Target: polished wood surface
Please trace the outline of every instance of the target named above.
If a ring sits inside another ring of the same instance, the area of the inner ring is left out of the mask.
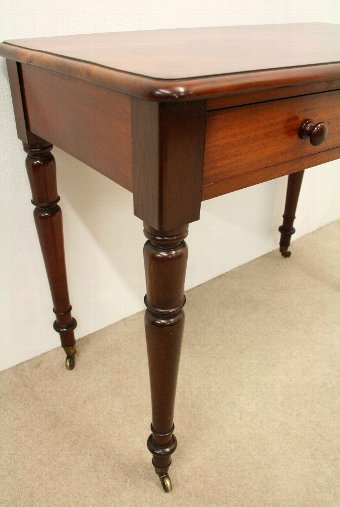
[[[0,54],[9,59],[53,70],[59,73],[80,78],[128,94],[160,100],[173,100],[222,95],[239,89],[270,88],[294,83],[313,82],[328,81],[339,78],[340,26],[324,23],[304,23],[299,24],[202,28],[92,34],[7,41],[0,46]]]
[[[208,191],[213,192],[213,186],[218,193],[218,183],[223,180],[225,184],[224,192],[241,188],[248,185],[248,174],[260,172],[262,181],[272,179],[273,166],[279,166],[294,159],[298,159],[324,151],[329,151],[340,146],[340,91],[328,92],[266,102],[214,111],[207,113],[203,183],[204,187],[210,187]],[[323,122],[330,133],[322,144],[315,146],[300,136],[300,128],[307,118],[312,118],[316,123]],[[231,185],[228,190],[228,179]]]
[[[176,448],[177,441],[173,434],[174,426],[174,409],[177,379],[184,322],[184,314],[183,309],[185,302],[184,285],[187,261],[187,246],[184,240],[187,235],[187,226],[163,233],[145,225],[145,234],[148,239],[144,247],[144,259],[147,290],[145,300],[147,309],[145,313],[145,326],[150,377],[152,408],[152,433],[148,440],[148,447],[153,456],[153,463],[157,474],[161,476],[166,474],[171,463],[171,455]]]
[[[288,249],[290,245],[291,240],[291,236],[295,233],[295,228],[293,227],[300,191],[304,174],[304,171],[300,171],[289,175],[288,180],[285,208],[283,216],[283,224],[279,228],[279,232],[281,233],[280,242],[280,252],[283,257],[290,257],[291,253]]]
[[[239,176],[222,179],[215,183],[208,185],[202,187],[202,200],[207,200],[219,196],[244,188],[299,171],[332,161],[340,158],[340,147],[338,147],[333,149],[316,153],[311,155],[276,165],[271,166],[270,168],[266,167],[252,172],[247,172],[242,176],[242,180],[240,180]]]
[[[72,78],[47,71],[33,66],[23,65],[21,69],[27,115],[28,129],[41,137],[46,137],[52,143],[111,179],[132,192],[131,111],[131,101],[130,97]]]
[[[314,146],[318,146],[324,143],[328,136],[329,129],[328,124],[324,122],[314,123],[313,120],[307,119],[301,125],[299,130],[299,134],[300,138],[305,139],[309,139],[311,144]]]
[[[170,230],[199,219],[202,196],[202,184],[205,126],[205,103],[201,101],[187,103],[167,104],[150,103],[139,99],[133,99],[132,113],[133,135],[133,159],[134,211],[137,216],[154,228],[162,230]]]
[[[177,185],[176,166],[182,183],[179,187],[183,192],[183,206],[189,206],[186,195],[189,188],[194,202],[193,188],[196,188],[196,210],[188,211],[183,223],[199,219],[200,198],[207,199],[285,174],[289,160],[297,159],[296,170],[337,158],[337,149],[331,150],[340,146],[339,91],[306,95],[294,98],[255,103],[247,106],[225,108],[210,112],[203,118],[204,101],[192,102],[187,107],[188,122],[178,121],[178,113],[173,112],[173,132],[168,131],[167,137],[177,143],[176,157],[178,157],[180,140],[185,154],[185,162],[174,159],[171,169],[168,157],[163,163],[159,158],[163,153],[161,131],[162,107],[123,95],[88,83],[31,66],[23,65],[18,68],[21,73],[27,114],[27,129],[42,137],[46,137],[54,144],[92,167],[129,190],[133,191],[133,167],[132,152],[134,156],[136,190],[134,194],[135,214],[155,227],[173,228],[182,223],[175,220],[174,212],[180,215],[179,192],[165,192],[164,185]],[[331,133],[321,149],[328,152],[321,158],[319,154],[320,150],[302,141],[297,134],[302,122],[309,117],[319,120],[324,118]],[[158,196],[171,195],[176,202],[170,211],[172,223],[164,221],[170,202],[164,202],[158,210]],[[198,184],[202,177],[197,171],[202,162],[205,121],[207,126],[202,189]],[[23,118],[19,92],[11,93],[18,105],[14,107],[18,117]],[[198,107],[201,115],[194,121],[195,131],[190,127],[193,113]],[[169,177],[158,179],[158,169],[161,164]],[[194,147],[193,139],[197,146],[189,162],[187,146]],[[26,131],[22,121],[17,121],[22,139]],[[16,63],[8,61],[13,76],[17,69]],[[242,150],[245,139],[250,150]],[[154,128],[155,138],[150,137],[150,128]],[[267,144],[266,150],[262,150],[264,137]],[[137,127],[139,114],[142,128]],[[19,81],[12,78],[12,87]],[[308,155],[308,162],[301,159]],[[135,144],[132,150],[132,136]]]
[[[0,54],[7,58],[8,69],[18,134],[28,154],[27,165],[34,201],[36,222],[50,284],[56,315],[55,329],[59,332],[67,353],[75,353],[73,330],[76,324],[71,315],[67,288],[61,218],[55,179],[55,163],[50,151],[53,143],[133,193],[135,215],[142,219],[147,240],[143,250],[147,285],[145,323],[152,403],[152,431],[147,444],[153,456],[153,463],[165,491],[172,488],[167,473],[177,441],[173,433],[176,386],[184,321],[184,283],[187,259],[186,235],[189,223],[199,219],[201,201],[280,176],[289,175],[280,246],[282,255],[287,257],[304,169],[340,157],[340,27],[332,24],[309,23],[279,26],[202,28],[47,38],[7,42],[0,45]]]
[[[51,153],[52,145],[42,140],[29,144],[24,144],[24,148],[27,154],[26,161],[27,172],[32,192],[32,203],[35,207],[34,212],[34,218],[47,273],[53,302],[53,309],[56,319],[54,323],[54,328],[60,335],[62,345],[66,352],[68,369],[72,369],[74,365],[75,344],[74,330],[78,324],[71,314],[72,309],[69,298],[66,270],[61,209],[58,204],[60,199],[57,192],[55,159]]]
[[[336,79],[331,81],[322,81],[318,83],[291,84],[290,86],[280,86],[272,88],[267,88],[263,90],[257,89],[250,91],[239,90],[238,92],[230,93],[222,97],[212,98],[206,101],[208,111],[248,104],[271,101],[272,100],[300,96],[323,92],[336,90],[340,89],[340,79]]]
[[[243,72],[336,62],[339,61],[340,43],[340,30],[338,26],[326,23],[297,23],[282,25],[255,25],[153,30],[129,32],[102,33],[10,40],[7,44],[77,60],[130,73],[142,75],[158,79],[173,79],[194,78],[203,76]]]
[[[29,138],[26,117],[25,105],[24,103],[22,90],[21,69],[21,64],[11,60],[6,60],[7,69],[11,91],[12,100],[15,118],[17,132],[18,136],[23,142],[28,143]]]

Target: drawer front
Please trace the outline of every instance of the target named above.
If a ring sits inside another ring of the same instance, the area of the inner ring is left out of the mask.
[[[322,160],[337,158],[331,155],[333,149],[340,146],[340,90],[335,91],[315,94],[212,111],[207,113],[203,183],[203,198],[208,198],[274,178],[299,169],[299,163],[294,170],[289,162],[303,159],[310,160],[310,165],[304,161],[304,168],[321,162],[313,163],[313,159],[320,160],[320,152],[329,152]],[[299,136],[300,125],[308,118],[315,124],[323,121],[328,126],[328,135],[321,145],[316,146],[312,145],[309,138],[303,140]]]

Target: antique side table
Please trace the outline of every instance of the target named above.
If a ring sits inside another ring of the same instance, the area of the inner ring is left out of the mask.
[[[153,456],[153,464],[165,491],[171,491],[168,469],[177,443],[173,431],[174,402],[184,320],[184,284],[187,256],[186,238],[189,223],[198,220],[202,201],[284,175],[289,175],[285,210],[281,228],[280,252],[287,257],[304,169],[335,159],[340,158],[340,25],[317,23],[205,28],[94,34],[7,41],[0,45],[0,55],[6,57],[18,134],[27,154],[26,165],[33,196],[34,216],[51,290],[55,317],[54,328],[60,335],[68,369],[74,368],[76,321],[71,315],[66,276],[61,213],[58,203],[55,161],[51,153],[52,143],[90,166],[133,193],[135,215],[143,221],[147,240],[144,247],[146,281],[145,324],[152,399],[152,431],[147,444]]]

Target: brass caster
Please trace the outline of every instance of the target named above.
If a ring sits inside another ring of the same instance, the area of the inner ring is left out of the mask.
[[[288,247],[281,247],[280,249],[281,255],[285,258],[289,258],[291,256],[291,252],[288,249]]]
[[[73,370],[75,365],[75,356],[73,355],[69,356],[67,356],[65,361],[65,365],[67,370]]]
[[[172,485],[170,477],[166,474],[159,477],[160,479],[161,484],[164,491],[164,492],[169,493],[172,489]]]

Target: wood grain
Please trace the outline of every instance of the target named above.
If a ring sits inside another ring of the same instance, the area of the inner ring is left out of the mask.
[[[304,173],[303,169],[302,171],[296,172],[289,175],[287,189],[285,207],[283,217],[283,223],[278,229],[281,234],[280,239],[280,251],[282,256],[286,258],[290,257],[291,253],[288,249],[291,241],[291,237],[295,232],[294,223],[297,206]]]
[[[148,239],[144,246],[144,260],[147,292],[145,299],[146,306],[145,319],[145,326],[151,389],[152,411],[152,433],[148,440],[148,447],[153,456],[153,464],[157,473],[161,476],[167,472],[171,462],[171,455],[176,450],[177,441],[173,434],[174,426],[174,411],[177,379],[184,323],[184,313],[183,308],[185,303],[184,286],[188,253],[187,245],[184,240],[187,234],[188,225],[175,230],[164,233],[157,231],[145,224],[145,234]]]
[[[227,96],[214,98],[207,100],[207,111],[215,110],[230,107],[234,107],[238,105],[242,105],[261,102],[265,102],[277,99],[293,97],[340,89],[340,80],[335,80],[333,81],[325,81],[296,85],[285,86],[274,88],[246,92],[240,91],[231,92]]]
[[[56,319],[53,327],[60,335],[61,343],[66,352],[71,369],[74,367],[75,341],[74,333],[77,323],[71,314],[71,306],[68,291],[62,221],[62,212],[58,204],[59,200],[56,181],[56,170],[55,159],[51,153],[52,145],[44,141],[40,140],[38,144],[24,144],[24,148],[27,154],[26,161],[26,167],[32,193],[32,202],[35,206],[34,213],[35,222],[50,288],[53,304],[53,309]]]
[[[129,97],[79,80],[27,65],[22,65],[22,77],[29,130],[40,137],[48,139],[52,143],[116,182],[128,190],[132,190],[131,106]]]
[[[27,143],[28,142],[27,131],[27,126],[25,110],[24,104],[22,99],[21,86],[21,65],[14,61],[8,60],[6,61],[9,80],[10,86],[16,125],[18,137],[24,142]]]
[[[227,177],[214,183],[206,184],[202,189],[202,199],[206,200],[257,184],[286,175],[322,164],[331,161],[335,160],[340,158],[340,147],[321,152],[280,164],[275,164],[269,167],[262,168],[256,171],[244,173],[241,178],[238,174],[234,177]]]
[[[203,184],[205,188],[204,197],[214,194],[220,181],[224,182],[219,191],[223,188],[223,193],[279,176],[273,167],[340,146],[340,91],[334,91],[325,93],[249,105],[211,112],[207,113]],[[310,142],[299,137],[299,129],[303,121],[308,118],[315,119],[315,122],[324,121],[329,129],[329,135],[321,146],[312,146]],[[215,191],[211,192],[214,185]]]
[[[0,55],[10,59],[51,70],[121,92],[140,97],[161,101],[219,97],[240,90],[249,91],[269,89],[296,84],[311,84],[340,79],[340,25],[321,23],[302,23],[298,24],[201,28],[93,34],[8,41],[0,45]]]
[[[148,444],[156,471],[163,482],[177,444],[173,422],[177,378],[184,321],[184,283],[187,259],[186,235],[188,223],[198,220],[202,200],[281,176],[290,174],[281,244],[282,253],[288,255],[288,246],[304,169],[340,157],[340,26],[320,23],[303,24],[204,28],[71,36],[12,41],[0,45],[0,54],[7,58],[18,132],[28,154],[26,164],[32,190],[37,228],[50,284],[56,317],[55,329],[59,332],[69,360],[75,354],[73,330],[77,322],[72,318],[67,287],[61,217],[55,178],[55,165],[49,141],[133,192],[135,214],[144,221],[146,241],[144,256],[147,289],[145,323],[152,401],[152,426]],[[299,138],[300,125],[308,118],[314,124],[325,122],[316,131],[307,126],[308,140]]]
[[[132,102],[133,148],[133,179],[134,209],[135,215],[156,229],[168,231],[199,219],[202,196],[203,158],[205,129],[206,106],[204,101],[181,103],[155,103],[133,98]]]

